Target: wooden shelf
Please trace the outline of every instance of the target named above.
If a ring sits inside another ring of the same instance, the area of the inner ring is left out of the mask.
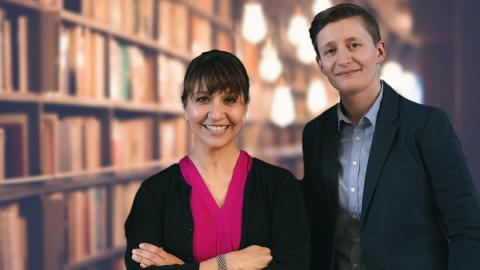
[[[7,179],[0,183],[0,204],[23,199],[34,196],[38,196],[57,192],[61,192],[86,188],[94,186],[126,182],[137,179],[142,180],[152,175],[175,162],[174,160],[163,160],[161,161],[153,161],[140,165],[127,168],[107,167],[91,172],[69,173],[62,173],[54,175],[46,175]]]
[[[66,22],[68,22],[87,27],[93,30],[107,34],[113,37],[148,49],[161,52],[184,61],[189,61],[192,59],[192,55],[189,52],[173,48],[170,46],[160,44],[157,40],[150,38],[140,36],[135,34],[125,33],[120,30],[93,19],[87,18],[81,15],[77,14],[73,12],[61,10],[60,17]]]
[[[204,11],[199,8],[198,7],[187,0],[173,0],[179,3],[181,3],[189,7],[191,11],[195,13],[195,14],[208,20],[218,26],[218,27],[222,28],[227,31],[232,31],[233,29],[233,23],[230,21],[225,21],[220,19],[214,14]]]
[[[127,247],[123,246],[121,247],[117,247],[103,251],[102,251],[95,255],[80,262],[69,264],[67,265],[62,269],[67,270],[75,270],[86,269],[90,267],[94,267],[99,263],[112,259],[112,258],[121,257],[123,256],[126,249],[126,248]]]
[[[20,7],[25,8],[37,10],[41,9],[40,3],[32,1],[12,0],[2,0],[0,3],[1,4],[7,4],[12,5],[16,7]]]
[[[106,99],[99,100],[99,99],[57,95],[29,93],[4,93],[0,93],[0,104],[3,102],[9,103],[42,104],[49,106],[57,106],[73,108],[83,108],[110,109],[118,111],[123,111],[143,113],[165,114],[173,116],[183,114],[183,107],[170,104],[148,103],[143,103],[124,101],[117,101]]]

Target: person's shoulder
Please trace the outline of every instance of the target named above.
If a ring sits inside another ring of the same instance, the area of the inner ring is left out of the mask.
[[[307,131],[314,129],[321,128],[325,123],[334,120],[332,119],[337,119],[337,103],[326,110],[322,113],[311,120],[306,124],[304,130]]]
[[[180,176],[180,169],[178,163],[175,163],[152,175],[147,178],[142,182],[142,186],[149,189],[158,190],[165,190],[165,186],[169,186],[175,181],[177,181]]]
[[[418,103],[410,100],[404,97],[400,96],[400,116],[403,117],[407,116],[413,123],[420,123],[423,127],[427,122],[432,121],[439,121],[444,122],[449,120],[447,113],[443,110],[439,108],[432,106]]]
[[[288,170],[282,167],[278,166],[272,164],[257,158],[252,158],[252,170],[253,176],[264,181],[292,181],[296,179],[292,173]]]

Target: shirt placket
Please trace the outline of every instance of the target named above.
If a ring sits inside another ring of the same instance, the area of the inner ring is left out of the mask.
[[[353,129],[352,137],[351,138],[352,152],[351,156],[350,165],[351,169],[349,173],[349,182],[348,180],[349,185],[348,189],[349,195],[349,209],[352,214],[352,217],[356,219],[358,218],[360,214],[358,210],[359,202],[358,192],[359,190],[358,181],[360,165],[361,159],[360,161],[361,149],[361,135],[362,131],[361,127],[357,125]]]

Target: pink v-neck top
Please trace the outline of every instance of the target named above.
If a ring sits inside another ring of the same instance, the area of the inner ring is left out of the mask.
[[[232,176],[224,202],[223,207],[219,208],[195,165],[188,156],[183,157],[179,163],[182,175],[187,183],[192,187],[190,197],[190,202],[193,219],[194,228],[193,233],[193,254],[196,262],[201,262],[225,253],[238,250],[241,238],[243,198],[245,185],[252,162],[252,158],[246,152],[241,151],[234,168]]]

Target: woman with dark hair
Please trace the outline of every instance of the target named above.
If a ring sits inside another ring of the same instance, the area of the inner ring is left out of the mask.
[[[137,193],[125,226],[127,245],[125,260],[128,269],[191,269],[209,270],[308,269],[309,255],[309,240],[307,220],[302,197],[294,177],[290,172],[252,157],[237,146],[235,140],[245,120],[249,98],[249,78],[243,65],[238,58],[227,52],[212,50],[201,54],[190,63],[185,74],[182,101],[185,112],[185,117],[194,139],[192,151],[177,163],[150,177],[143,182]]]

